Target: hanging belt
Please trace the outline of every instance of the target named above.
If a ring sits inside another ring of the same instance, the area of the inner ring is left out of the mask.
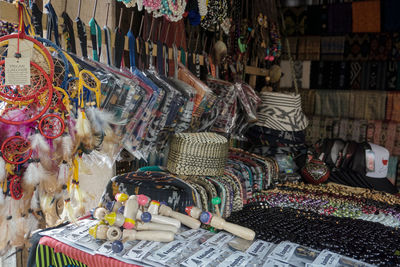
[[[111,34],[110,29],[106,26],[104,26],[103,29],[105,36],[106,53],[107,57],[107,63],[110,67],[112,64],[111,59],[112,61],[111,54]]]
[[[63,17],[64,21],[63,28],[63,32],[64,38],[66,43],[67,51],[76,54],[76,49],[75,38],[74,34],[73,23],[71,19],[67,13],[65,12],[63,12],[61,16]]]
[[[102,42],[101,31],[100,27],[94,18],[92,18],[89,23],[90,28],[90,32],[92,41],[92,48],[93,56],[93,60],[98,61],[101,55],[101,46]]]
[[[120,28],[118,26],[115,31],[115,48],[114,53],[115,51],[114,57],[115,55],[114,62],[115,67],[120,68],[121,66],[122,59],[124,50],[125,37],[122,33]]]
[[[87,50],[87,40],[86,27],[83,21],[78,17],[75,21],[77,24],[78,37],[79,37],[81,49],[82,55],[85,59],[86,58],[88,57]]]
[[[157,65],[158,73],[161,75],[165,74],[164,73],[164,68],[163,63],[164,65],[163,58],[163,46],[160,40],[158,40],[157,43]]]
[[[46,8],[48,12],[48,16],[47,31],[47,35],[46,39],[51,40],[52,40],[51,37],[52,32],[54,32],[54,37],[56,45],[60,47],[59,35],[58,30],[58,18],[53,7],[50,2],[44,6]]]
[[[32,13],[32,19],[34,26],[36,34],[40,36],[41,37],[43,37],[43,31],[42,20],[42,16],[43,14],[39,8],[36,3],[32,3],[31,7]]]

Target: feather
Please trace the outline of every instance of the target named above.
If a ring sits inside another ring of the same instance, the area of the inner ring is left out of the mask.
[[[50,151],[50,147],[48,143],[44,137],[39,133],[41,132],[36,131],[36,133],[29,138],[31,142],[31,147],[32,149],[37,151],[38,152],[42,152],[47,153]]]
[[[5,202],[5,197],[3,192],[1,189],[0,194],[0,206],[3,206]]]
[[[109,125],[125,125],[127,122],[127,120],[118,121],[112,113],[93,107],[89,107],[87,110],[87,114],[89,119],[91,122],[96,133],[105,133],[107,130],[111,130]]]
[[[0,183],[3,182],[6,177],[7,174],[6,169],[6,165],[5,161],[1,155],[0,158]]]
[[[34,162],[30,162],[27,168],[24,173],[23,179],[25,184],[27,185],[36,186],[40,181],[40,174],[38,166],[38,163]]]
[[[24,239],[29,239],[32,232],[38,229],[39,223],[36,217],[30,212],[26,220],[26,224],[28,226],[24,229],[25,231]]]
[[[66,160],[70,158],[72,154],[73,144],[72,137],[70,135],[66,134],[67,135],[62,136],[62,143],[63,159]]]
[[[61,215],[60,214],[60,218],[64,221],[68,220],[72,222],[76,222],[76,219],[74,211],[71,205],[71,200],[68,193],[66,185],[63,185],[63,191],[64,205],[64,209]]]
[[[38,191],[39,190],[35,190],[31,200],[30,207],[32,210],[36,212],[36,211],[40,210],[39,202]]]
[[[60,184],[64,184],[68,183],[69,177],[69,166],[66,161],[63,161],[60,165],[58,175],[58,181]]]

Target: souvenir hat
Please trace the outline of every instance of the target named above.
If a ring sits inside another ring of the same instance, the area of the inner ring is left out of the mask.
[[[269,92],[265,91],[260,93],[261,103],[259,107],[258,114],[258,120],[257,125],[269,128],[276,130],[285,131],[301,131],[305,129],[308,125],[308,121],[302,110],[301,103],[301,97],[299,94],[287,93]]]
[[[218,176],[223,174],[227,158],[228,150],[228,140],[224,137],[215,133],[202,132],[204,133],[179,133],[174,135],[171,142],[169,151],[167,167],[170,172],[176,174],[183,175]]]

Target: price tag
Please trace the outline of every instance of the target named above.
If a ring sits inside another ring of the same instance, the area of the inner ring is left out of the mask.
[[[30,70],[30,59],[28,58],[6,58],[5,61],[5,85],[30,85],[30,79],[31,75]]]

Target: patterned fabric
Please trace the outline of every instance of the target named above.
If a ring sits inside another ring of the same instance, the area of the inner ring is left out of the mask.
[[[362,66],[360,62],[350,62],[350,79],[349,84],[351,89],[361,89],[361,80]]]
[[[383,61],[387,60],[391,53],[392,47],[392,38],[390,34],[388,33],[382,33],[378,34],[371,34],[369,35],[370,41],[370,51],[369,60],[381,60]]]
[[[362,64],[361,81],[361,89],[378,90],[385,90],[386,82],[386,66],[385,62],[371,61],[367,61],[369,62],[363,62]]]
[[[295,79],[297,80],[297,84],[299,88],[310,88],[310,81],[311,65],[311,61],[294,61],[293,63],[294,73]],[[281,79],[280,80],[280,88],[293,88],[294,84],[292,75],[291,71],[290,62],[287,60],[282,60],[280,65],[283,75]]]
[[[283,11],[283,15],[285,19],[286,31],[288,36],[291,36],[304,35],[306,15],[306,12],[304,7],[293,7],[289,8],[285,8]]]
[[[400,59],[400,33],[393,33],[392,36],[392,46],[390,59],[395,61],[399,61]]]
[[[300,37],[298,43],[298,55],[297,59],[300,60],[319,60],[320,58],[320,54],[321,38],[316,36],[309,36],[307,37]]]
[[[194,188],[182,180],[176,177],[171,174],[159,172],[134,172],[114,177],[109,181],[99,203],[104,206],[108,202],[112,201],[117,193],[121,192],[130,195],[134,195],[143,194],[148,196],[152,199],[156,199],[160,201],[165,201],[171,208],[180,212],[184,212],[187,206],[195,206],[200,205],[197,201]]]
[[[69,257],[62,253],[61,252],[55,253],[54,248],[47,246],[39,244],[37,247],[36,252],[36,266],[45,267],[55,267],[74,266],[85,267],[88,266],[84,264],[79,261]]]
[[[352,8],[351,3],[336,3],[338,4],[334,4],[328,5],[328,31],[329,33],[338,34],[343,34],[352,32]]]
[[[310,89],[306,89],[304,90],[300,90],[301,97],[302,101],[302,108],[303,112],[307,115],[312,115],[314,114],[315,102],[315,90]]]
[[[362,60],[367,60],[369,56],[370,52],[370,48],[369,35],[364,33],[362,34],[352,34],[346,35],[344,54],[344,58],[347,60],[353,61]]]
[[[345,37],[343,36],[333,36],[329,37],[321,37],[321,60],[343,60],[343,56],[345,47]]]
[[[387,100],[386,115],[385,119],[390,121],[399,122],[400,122],[400,92],[388,92]]]
[[[386,98],[386,92],[372,91],[350,91],[336,90],[332,91],[322,90],[316,90],[315,103],[315,115],[327,117],[339,117],[361,119],[372,119],[381,120],[385,118]]]
[[[386,63],[386,82],[385,89],[390,90],[396,90],[397,88],[397,84],[398,68],[398,64],[397,62],[389,61],[387,62]]]
[[[316,116],[312,116],[310,119],[310,124],[306,131],[306,143],[309,145],[313,145],[319,140],[327,138],[332,139],[339,138],[348,141],[353,140],[351,141],[362,142],[367,140],[367,130],[369,125],[367,120],[360,120],[337,118],[324,117]]]
[[[260,107],[258,111],[258,115],[259,121],[255,124],[265,127],[277,130],[286,131],[300,131],[306,128],[308,123],[306,118],[302,111],[301,106],[301,96],[292,94],[286,94],[271,92],[261,92],[260,97],[262,101]]]
[[[380,0],[374,0],[372,1],[367,1],[353,2],[352,5],[353,32],[381,32]]]

